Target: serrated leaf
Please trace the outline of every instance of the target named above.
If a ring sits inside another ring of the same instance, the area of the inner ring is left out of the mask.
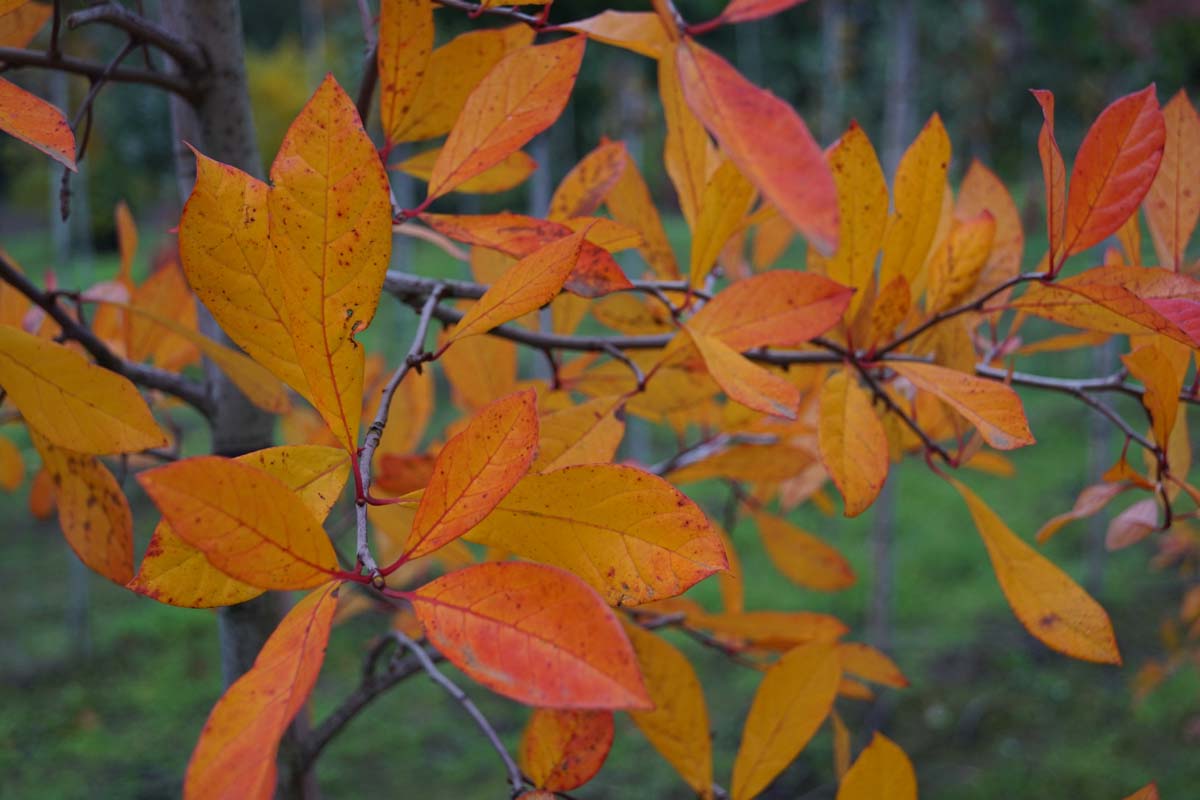
[[[551,473],[525,476],[494,511],[467,535],[469,540],[573,571],[600,593],[612,605],[634,605],[678,595],[703,578],[728,566],[720,542],[697,505],[662,479],[631,467],[609,464],[570,466]]]
[[[324,658],[337,601],[337,583],[331,582],[307,595],[286,616],[265,643],[252,668],[234,683],[213,708],[190,759],[184,781],[184,800],[220,797],[237,797],[252,800],[266,800],[274,795],[276,786],[276,753],[279,741],[292,719],[302,710],[314,686]]]
[[[0,78],[0,129],[37,149],[72,171],[77,171],[75,159],[76,144],[74,135],[67,121],[59,109],[4,78]]]
[[[411,602],[431,644],[467,675],[500,694],[530,705],[568,709],[648,708],[650,703],[631,648],[616,616],[588,586],[568,572],[554,567],[520,562],[497,562],[468,567],[434,580],[411,594]]]
[[[857,516],[871,505],[886,481],[889,467],[889,449],[885,430],[872,405],[871,397],[846,370],[838,370],[831,374],[822,387],[820,398],[820,416],[818,426],[818,440],[822,461],[845,500],[845,516]]]
[[[1074,658],[1101,663],[1120,664],[1121,660],[1110,621],[1104,609],[1060,569],[1015,535],[989,507],[960,481],[948,479],[966,502],[976,526],[986,546],[999,583],[1015,615],[1029,632],[1049,647]]]
[[[976,426],[987,443],[996,449],[1009,450],[1033,444],[1035,440],[1029,429],[1020,397],[1009,387],[997,381],[977,377],[932,364],[889,362],[889,366],[920,389],[938,397]]]
[[[521,768],[535,786],[554,791],[568,791],[586,784],[601,768],[611,748],[614,735],[613,715],[611,711],[586,711],[551,709],[535,709],[524,731],[519,752]]]
[[[167,435],[159,426],[135,386],[124,377],[91,363],[68,347],[6,325],[0,325],[0,385],[30,427],[56,446],[76,452],[99,455],[134,452],[167,445]]]
[[[839,787],[836,800],[917,800],[917,783],[915,771],[908,757],[900,747],[882,734],[875,732],[871,741],[846,773]]]
[[[801,752],[831,711],[841,677],[841,666],[836,650],[830,644],[810,644],[798,647],[788,652],[766,672],[756,693],[742,733],[742,740],[734,763],[731,796],[735,800],[749,800],[766,788]]]
[[[202,456],[183,460],[138,474],[138,480],[178,536],[201,551],[215,567],[235,578],[262,589],[299,589],[315,587],[328,579],[339,568],[330,541],[314,515],[283,481],[253,466],[217,456]]]

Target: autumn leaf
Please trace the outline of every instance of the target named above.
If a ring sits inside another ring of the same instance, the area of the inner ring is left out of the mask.
[[[802,587],[818,591],[840,591],[852,586],[856,579],[853,569],[843,556],[834,548],[815,536],[800,529],[783,519],[760,510],[754,510],[752,515],[765,549],[775,567],[788,579]]]
[[[537,162],[523,151],[517,150],[495,165],[457,186],[453,191],[464,194],[492,194],[506,191],[517,186],[526,180],[538,167]],[[441,153],[441,147],[416,154],[391,168],[428,182],[434,166]]]
[[[731,0],[716,20],[722,23],[737,23],[751,21],[774,15],[806,1],[804,0]]]
[[[1106,532],[1105,545],[1109,551],[1116,551],[1137,543],[1159,528],[1159,513],[1156,498],[1150,497],[1139,501],[1128,507],[1111,520]]]
[[[1025,241],[1020,214],[1009,191],[995,174],[977,161],[972,161],[961,183],[955,205],[955,217],[964,220],[977,218],[986,211],[996,223],[990,254],[975,283],[974,295],[979,296],[1020,273]],[[1010,291],[1005,291],[995,296],[990,302],[999,306],[1007,301]]]
[[[25,473],[25,466],[21,451],[13,441],[6,436],[0,436],[0,488],[8,492],[13,492],[20,487],[24,479]]]
[[[702,619],[688,620],[690,624],[753,647],[776,651],[787,651],[800,645],[816,642],[834,642],[848,631],[846,625],[833,616],[814,612],[744,611],[705,615]]]
[[[857,516],[871,505],[886,481],[889,466],[888,443],[885,431],[872,405],[871,397],[846,370],[837,370],[827,379],[821,390],[818,440],[822,461],[845,500],[845,516]]]
[[[653,58],[658,58],[671,44],[671,40],[657,14],[650,12],[637,12],[606,10],[594,16],[562,25],[564,29],[587,35],[591,39],[622,48]]]
[[[906,688],[910,683],[894,662],[884,653],[869,645],[856,642],[841,642],[837,647],[844,672],[851,674],[872,682],[895,688]]]
[[[1121,659],[1108,615],[1101,606],[1060,569],[1016,536],[988,506],[961,482],[951,478],[950,482],[966,502],[976,526],[986,546],[999,583],[1016,617],[1030,633],[1049,647],[1073,658],[1100,663],[1121,664]]]
[[[747,81],[721,57],[685,38],[676,46],[675,59],[683,92],[689,106],[741,171],[822,254],[829,255],[836,249],[838,238],[838,214],[836,187],[821,150],[802,120],[788,104]]]
[[[996,228],[996,223],[990,212],[985,210],[973,218],[952,223],[951,229],[942,245],[936,248],[927,265],[928,274],[927,278],[926,313],[932,315],[951,308],[966,300],[976,286],[992,251]]]
[[[498,163],[552,124],[561,113],[571,93],[583,56],[587,37],[577,36],[555,43],[516,50],[500,61],[472,91],[441,151],[430,176],[428,195],[430,199],[442,196],[460,184]]]
[[[637,658],[638,666],[653,706],[650,710],[630,710],[630,718],[655,748],[697,794],[705,798],[711,797],[713,772],[709,717],[701,684],[690,662],[679,650],[659,636],[631,624],[625,628]]]
[[[1142,788],[1125,798],[1125,800],[1159,800],[1160,796],[1157,786],[1153,781]]]
[[[835,649],[827,644],[811,644],[798,647],[788,652],[766,672],[756,693],[743,730],[742,739],[734,764],[731,797],[735,800],[749,800],[766,788],[797,756],[816,732],[832,708],[841,675],[841,666]]]
[[[1000,450],[1009,450],[1033,444],[1035,440],[1029,429],[1021,401],[1015,391],[1000,382],[964,374],[941,366],[912,362],[889,362],[889,366],[919,389],[935,395],[976,426],[988,444]]]
[[[752,362],[717,336],[693,330],[690,326],[685,326],[685,332],[699,352],[709,373],[729,398],[755,411],[794,420],[800,400],[799,390],[791,383],[778,375]]]
[[[523,733],[519,752],[521,768],[535,786],[553,791],[569,791],[587,783],[601,768],[612,746],[614,731],[612,712],[547,709],[535,709]]]
[[[276,752],[281,738],[294,717],[304,708],[322,665],[337,602],[337,583],[331,582],[309,594],[289,612],[263,646],[252,667],[229,688],[210,713],[188,765],[184,781],[184,800],[221,797],[267,800],[274,795],[276,783]]]
[[[380,112],[382,129],[386,140],[390,143],[398,141],[404,123],[425,77],[433,47],[434,35],[433,4],[427,0],[383,0],[380,8],[377,56],[377,64],[380,87]]]
[[[1055,516],[1045,523],[1035,536],[1036,541],[1040,544],[1046,541],[1069,522],[1087,518],[1100,511],[1111,500],[1130,486],[1121,482],[1104,482],[1087,487],[1080,492],[1071,510]]]
[[[702,124],[688,106],[683,94],[677,66],[673,57],[659,58],[658,69],[659,92],[666,126],[663,156],[664,166],[676,190],[680,208],[691,230],[695,230],[708,177],[707,161],[712,145]]]
[[[879,284],[884,287],[897,276],[903,276],[910,286],[916,286],[938,228],[946,186],[946,179],[951,153],[951,145],[940,116],[934,113],[901,158],[894,181],[893,194],[894,211],[888,219],[883,241],[883,255],[880,268]]]
[[[325,582],[339,566],[330,541],[312,512],[282,480],[248,464],[215,456],[200,456],[172,463],[138,474],[137,479],[179,537],[202,551],[214,566],[234,578],[263,589],[308,589]]]
[[[836,800],[914,800],[918,797],[916,774],[911,762],[902,749],[882,734],[875,732],[870,743],[853,763],[840,783]]]
[[[568,569],[578,575],[613,605],[634,605],[677,595],[703,578],[728,566],[720,541],[697,506],[667,482],[651,474],[623,465],[595,464],[568,467],[547,473],[527,475],[467,537],[471,541],[506,550],[522,557]]]
[[[536,452],[538,437],[538,424],[535,393],[530,389],[495,401],[476,414],[461,432],[449,440],[439,453],[433,467],[433,474],[417,508],[413,528],[404,555],[410,559],[430,553],[462,535],[485,518],[528,471]]]
[[[133,577],[133,544],[132,513],[128,502],[117,481],[105,465],[93,455],[73,451],[57,446],[31,429],[31,438],[41,457],[44,468],[56,490],[59,523],[65,539],[84,564],[99,574],[122,586]]]
[[[54,10],[50,4],[39,2],[17,2],[15,8],[7,10],[13,3],[0,3],[0,47],[25,48],[50,19]]]
[[[540,435],[537,457],[531,468],[538,472],[548,472],[574,465],[609,462],[613,460],[625,432],[623,398],[600,397],[543,416],[539,421]]]
[[[518,352],[514,342],[491,336],[472,336],[458,341],[443,354],[438,360],[451,387],[455,403],[466,410],[478,410],[495,400],[515,391],[517,383]],[[450,332],[444,333],[439,339],[443,344],[450,339]]]
[[[640,234],[642,241],[636,245],[655,274],[663,280],[674,280],[679,278],[679,272],[674,253],[648,186],[632,157],[626,151],[626,164],[619,177],[606,196],[606,205],[613,218]]]
[[[1183,270],[1187,245],[1200,215],[1200,171],[1200,117],[1186,95],[1186,91],[1181,89],[1162,110],[1165,126],[1165,141],[1161,165],[1146,197],[1143,206],[1159,266],[1179,271]]]
[[[1152,432],[1156,443],[1164,447],[1169,443],[1179,409],[1179,397],[1183,386],[1184,374],[1176,369],[1167,353],[1160,347],[1152,343],[1140,347],[1122,357],[1122,361],[1133,377],[1143,383],[1145,390],[1142,396],[1142,402],[1149,414],[1152,422]]]
[[[493,691],[529,705],[567,709],[650,708],[650,701],[638,671],[634,654],[616,616],[588,586],[566,571],[549,566],[521,562],[484,563],[454,572],[426,584],[411,595],[411,602],[431,644],[462,671]]]
[[[135,386],[124,377],[90,362],[70,348],[6,325],[0,325],[0,386],[30,427],[55,446],[76,452],[98,455],[134,452],[167,445],[167,435],[159,426]]]
[[[725,160],[716,169],[705,185],[700,198],[699,212],[694,224],[689,269],[689,283],[694,288],[702,287],[719,256],[731,237],[741,228],[744,219],[750,210],[755,196],[754,186],[745,178],[731,160]]]
[[[595,214],[624,172],[629,157],[622,142],[604,141],[575,165],[560,182],[551,198],[547,215],[548,219],[561,221]]]
[[[6,79],[0,78],[0,129],[36,148],[72,171],[77,171],[75,159],[76,145],[74,135],[68,123],[59,109]]]
[[[210,562],[203,551],[178,536],[166,520],[161,520],[155,529],[137,574],[127,585],[134,591],[169,605],[200,608],[230,605],[248,600],[262,593],[262,589],[225,574]],[[315,519],[323,520],[341,493],[349,474],[350,460],[342,449],[313,445],[270,447],[238,457],[238,461],[261,470],[283,482],[309,510]]]
[[[1038,148],[1042,166],[1045,189],[1048,244],[1051,258],[1055,258],[1057,253],[1062,249],[1066,209],[1066,172],[1064,160],[1055,137],[1055,97],[1049,90],[1031,90],[1043,113],[1043,123],[1038,140]],[[1055,272],[1055,264],[1050,264],[1049,272]]]
[[[330,426],[339,442],[351,452],[356,448],[362,402],[363,348],[353,339],[368,327],[374,315],[391,252],[391,208],[387,176],[352,102],[332,77],[328,75],[289,129],[270,171],[273,184],[268,194],[270,239],[281,283],[285,323],[293,339],[297,361],[305,377],[314,406]]]

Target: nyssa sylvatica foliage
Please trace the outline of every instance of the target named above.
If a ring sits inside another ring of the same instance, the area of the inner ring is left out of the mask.
[[[549,12],[450,0],[386,0],[364,19],[372,52],[355,99],[328,76],[294,120],[263,181],[194,147],[195,182],[177,225],[178,251],[138,284],[130,269],[137,237],[128,209],[117,209],[122,268],[116,278],[91,287],[40,286],[7,255],[0,260],[0,379],[8,421],[25,425],[42,462],[31,491],[35,506],[54,507],[68,544],[91,569],[136,593],[176,606],[207,608],[244,603],[267,591],[302,592],[252,665],[212,708],[183,781],[187,798],[272,796],[279,744],[318,679],[332,628],[354,614],[378,618],[363,684],[299,739],[303,769],[369,700],[413,674],[427,673],[460,700],[503,761],[496,789],[545,797],[584,785],[601,767],[614,737],[613,713],[623,711],[699,797],[754,798],[830,723],[842,799],[918,796],[914,769],[900,744],[878,734],[856,755],[837,705],[908,685],[900,667],[829,614],[744,608],[742,569],[733,543],[684,490],[704,478],[724,481],[776,570],[800,587],[833,593],[857,578],[835,546],[787,520],[792,508],[839,494],[847,517],[870,509],[897,460],[918,455],[962,496],[1016,620],[1047,647],[1074,659],[1119,666],[1118,638],[1103,607],[980,499],[959,467],[1010,471],[1002,452],[1036,445],[1017,389],[1066,393],[1113,423],[1127,440],[1119,462],[1037,535],[1038,543],[1126,491],[1144,495],[1111,525],[1109,547],[1175,535],[1196,512],[1200,490],[1190,484],[1187,409],[1197,398],[1191,360],[1200,340],[1200,287],[1184,254],[1200,210],[1200,119],[1182,92],[1161,109],[1154,85],[1115,100],[1096,118],[1073,158],[1056,145],[1053,94],[1036,89],[1048,252],[1028,273],[1021,217],[1007,188],[984,164],[971,163],[957,189],[947,184],[952,144],[935,114],[904,153],[889,187],[867,132],[855,124],[823,150],[790,105],[750,82],[703,42],[707,31],[784,11],[798,0],[733,0],[717,19],[689,23],[670,2],[551,24]],[[690,235],[686,254],[673,251],[638,165],[620,141],[601,140],[559,183],[544,219],[513,213],[454,215],[440,199],[454,193],[496,193],[522,184],[539,166],[521,149],[561,116],[589,47],[620,47],[655,61],[666,134],[662,160]],[[24,48],[43,25],[54,24],[53,54],[14,49],[12,66],[54,67],[183,93],[203,65],[191,46],[127,10],[89,17],[128,31],[131,44],[108,66],[61,57],[56,5],[0,1],[6,47]],[[171,416],[182,402],[211,419],[218,401],[193,368],[203,357],[281,424],[285,444],[237,456],[182,456]],[[661,630],[679,630],[761,675],[730,775],[714,775],[709,721],[698,675]],[[48,102],[0,78],[0,127],[73,170],[86,138]],[[1075,380],[1021,371],[1024,356],[1093,346],[1114,336],[1125,346],[1120,372]],[[461,688],[439,670],[442,658],[481,686],[534,708],[515,758]],[[417,331],[403,360],[388,365],[360,340],[382,302],[412,307]],[[614,462],[631,415],[674,431],[680,448],[656,465]],[[473,280],[422,277],[419,262],[391,269],[396,237],[420,237],[463,261]],[[146,552],[134,553],[131,504],[112,473],[115,455],[161,516]],[[448,379],[461,417],[428,436],[436,371]],[[492,20],[435,48],[435,17],[462,12]],[[323,521],[340,498],[355,507],[354,549],[330,537]],[[181,69],[159,73],[120,65],[135,44],[162,49]],[[413,209],[395,206],[388,169],[419,178],[427,193]],[[517,349],[544,354],[550,378],[519,378]],[[704,607],[683,595],[705,578],[719,582],[720,608]],[[1120,393],[1140,399],[1146,420],[1126,420],[1105,400]],[[1022,333],[1030,316],[1072,329],[1034,341]],[[21,474],[17,448],[0,437],[1,474]],[[201,334],[197,301],[237,347]],[[808,249],[802,270],[784,256],[798,236]],[[1142,263],[1142,217],[1156,262]],[[362,124],[375,111],[377,139]]]

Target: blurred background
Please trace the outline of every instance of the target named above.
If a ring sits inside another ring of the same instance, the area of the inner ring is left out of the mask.
[[[1195,797],[1200,780],[1200,679],[1194,666],[1176,669],[1170,660],[1187,573],[1165,568],[1156,538],[1110,556],[1103,549],[1104,525],[1128,500],[1090,522],[1071,524],[1044,550],[1090,589],[1112,614],[1126,664],[1119,670],[1084,665],[1053,654],[1026,636],[1007,608],[969,518],[950,489],[916,460],[901,465],[876,509],[850,522],[804,506],[793,520],[837,545],[858,570],[857,586],[833,596],[798,589],[775,572],[747,526],[734,529],[749,580],[746,607],[827,610],[891,653],[914,685],[869,703],[840,702],[859,748],[880,725],[914,758],[924,798],[1120,798],[1154,778],[1167,798]],[[930,113],[941,113],[953,141],[952,184],[978,158],[1007,182],[1026,220],[1028,266],[1044,252],[1041,173],[1035,143],[1042,116],[1027,89],[1048,88],[1057,94],[1057,135],[1069,162],[1088,124],[1112,99],[1156,81],[1161,103],[1183,88],[1196,100],[1200,79],[1200,7],[1198,0],[992,0],[879,2],[812,0],[777,17],[714,31],[702,41],[726,55],[748,78],[792,102],[824,145],[857,119],[877,146],[887,174]],[[20,492],[0,496],[0,577],[6,593],[0,635],[0,797],[174,798],[192,745],[221,687],[215,625],[211,613],[164,607],[114,587],[78,565],[52,521],[34,521],[27,515],[29,474]],[[79,289],[116,273],[113,207],[123,199],[138,221],[142,241],[134,275],[145,275],[157,250],[171,246],[179,212],[165,97],[142,87],[112,86],[103,90],[86,159],[70,184],[72,216],[59,217],[62,170],[9,137],[0,138],[0,245],[33,273]],[[361,795],[491,798],[504,792],[499,764],[457,705],[419,677],[380,700],[325,752],[319,767],[320,786],[328,798]],[[528,148],[542,166],[527,185],[499,196],[452,198],[437,210],[543,212],[556,182],[604,136],[624,140],[643,170],[679,253],[687,253],[686,232],[661,163],[663,122],[650,60],[593,42],[565,116]],[[248,0],[244,5],[249,74],[261,150],[268,164],[288,125],[328,70],[346,87],[358,86],[363,54],[362,28],[355,0]],[[1067,398],[1025,395],[1037,447],[1013,455],[1015,477],[971,476],[972,484],[1025,539],[1113,462],[1122,443]],[[625,718],[608,764],[578,798],[687,797],[685,789]],[[680,640],[701,671],[714,731],[718,781],[725,785],[757,676]],[[313,703],[318,719],[353,686],[371,625],[356,620],[337,632]],[[827,730],[775,784],[766,797],[832,798],[836,790]],[[21,70],[8,76],[67,110],[78,105],[88,86],[77,79]],[[370,344],[394,358],[406,348],[413,315],[384,301]],[[1030,370],[1067,376],[1111,370],[1115,349],[1033,359]],[[463,276],[463,267],[421,244],[404,244],[393,265],[423,274]],[[462,680],[511,745],[516,743],[528,713]],[[611,8],[647,11],[649,3],[560,0],[550,19],[572,21]],[[66,37],[66,52],[102,60],[122,43],[89,29]],[[437,13],[439,43],[471,27],[502,24],[444,9]],[[645,460],[672,447],[635,424],[630,435]],[[677,5],[689,21],[718,15],[721,0],[684,0]],[[719,485],[694,484],[687,490],[717,516],[725,499]],[[439,417],[427,440],[454,414],[441,383]],[[398,200],[412,206],[419,190],[399,179]],[[136,517],[143,545],[154,517],[144,507]],[[715,589],[701,585],[698,600],[714,602]],[[782,267],[803,265],[797,247]],[[1127,418],[1141,420],[1137,407],[1123,405]]]

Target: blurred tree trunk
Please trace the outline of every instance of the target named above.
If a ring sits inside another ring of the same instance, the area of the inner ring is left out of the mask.
[[[1101,482],[1103,475],[1111,464],[1114,439],[1114,428],[1100,414],[1088,414],[1087,431],[1087,484],[1092,485]],[[1102,514],[1094,514],[1089,519],[1084,583],[1090,594],[1097,595],[1103,590],[1104,569],[1107,557],[1106,540],[1107,516]],[[1111,339],[1103,345],[1092,350],[1092,375],[1111,375],[1117,352],[1115,339]]]
[[[916,125],[915,100],[918,87],[917,74],[918,42],[917,37],[916,0],[897,0],[891,5],[890,18],[886,24],[891,36],[887,70],[887,92],[885,97],[883,166],[887,175],[893,175],[904,149],[914,134]]]
[[[820,26],[821,48],[820,104],[818,134],[820,141],[827,145],[837,138],[845,126],[845,88],[847,76],[846,44],[848,23],[845,3],[834,0],[826,0],[820,4]]]
[[[195,179],[195,161],[183,142],[188,141],[208,156],[236,167],[259,179],[265,175],[257,143],[246,80],[241,12],[238,0],[162,0],[163,23],[174,33],[200,44],[209,58],[211,72],[198,101],[193,105],[174,96],[170,102],[179,189],[183,201],[189,196]],[[218,410],[212,424],[212,449],[215,454],[232,457],[273,445],[274,417],[251,404],[216,365],[207,363],[207,379]],[[247,671],[286,610],[287,595],[270,592],[252,601],[219,610],[222,674],[226,687]],[[295,751],[297,729],[308,726],[303,712],[281,742],[277,797],[286,798],[315,798],[315,777],[292,768],[290,754]],[[210,335],[223,336],[212,317],[201,307],[201,326]]]

